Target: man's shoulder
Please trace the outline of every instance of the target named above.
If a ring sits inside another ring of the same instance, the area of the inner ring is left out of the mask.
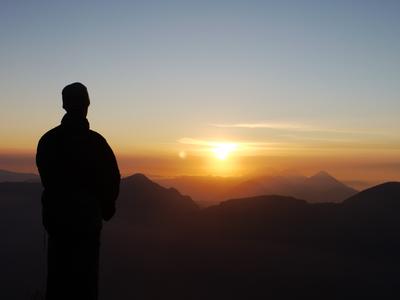
[[[47,142],[53,140],[60,134],[60,129],[61,131],[60,125],[53,128],[48,131],[40,138],[39,143],[42,143]]]
[[[100,143],[107,143],[106,139],[99,133],[93,130],[89,130],[89,135],[96,141]]]

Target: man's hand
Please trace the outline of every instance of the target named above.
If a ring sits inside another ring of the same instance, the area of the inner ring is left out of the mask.
[[[102,214],[102,216],[103,220],[108,221],[114,216],[116,209],[115,210],[115,205],[109,205],[109,207],[103,207]]]

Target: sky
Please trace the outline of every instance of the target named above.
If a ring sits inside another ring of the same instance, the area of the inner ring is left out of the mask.
[[[400,33],[400,1],[257,1],[251,0],[148,1],[1,1],[0,20],[0,169],[36,172],[34,158],[37,141],[44,132],[58,125],[64,113],[61,107],[61,90],[67,84],[78,81],[88,86],[91,102],[88,118],[92,129],[101,133],[115,151],[122,173],[126,175],[135,172],[163,176],[198,175],[242,176],[291,170],[307,174],[324,169],[346,180],[373,182],[388,180],[400,180]]]

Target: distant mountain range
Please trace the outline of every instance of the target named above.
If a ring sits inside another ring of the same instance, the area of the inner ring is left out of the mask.
[[[310,177],[298,175],[295,176],[291,175],[267,176],[250,179],[214,177],[209,176],[201,177],[194,177],[186,176],[169,179],[157,180],[158,183],[167,187],[175,187],[183,193],[192,196],[195,201],[199,202],[205,206],[215,204],[230,198],[248,197],[262,195],[281,195],[290,196],[306,200],[313,203],[322,202],[340,202],[357,193],[358,191],[342,183],[326,172],[322,171]]]
[[[200,209],[191,197],[183,195],[176,189],[163,187],[141,174],[135,174],[122,180],[116,216],[104,226],[101,250],[100,292],[103,299],[219,299],[364,299],[370,297],[377,299],[397,299],[400,293],[398,286],[400,263],[398,256],[400,249],[400,182],[389,182],[360,192],[339,203],[311,203],[291,196],[279,195],[262,195],[242,198],[234,197],[219,204]],[[2,182],[0,186],[0,208],[3,214],[0,232],[2,243],[0,254],[2,299],[25,299],[42,285],[45,252],[43,242],[43,230],[40,219],[40,194],[42,189],[40,183],[24,182]],[[337,181],[326,173],[320,173],[305,180],[311,186],[315,185],[333,193],[331,186],[341,186]],[[294,187],[305,179],[300,177],[291,181]]]
[[[167,188],[173,188],[190,197],[197,203],[202,206],[210,206],[231,198],[251,197],[261,195],[279,195],[290,196],[305,200],[312,203],[325,202],[340,202],[357,193],[358,191],[344,184],[326,172],[322,171],[310,177],[299,175],[282,175],[258,177],[250,179],[245,179],[238,177],[195,176],[184,176],[167,179],[161,179],[155,180],[158,184]],[[3,170],[0,170],[0,182],[40,182],[40,176],[30,173],[20,173]]]
[[[320,241],[327,239],[331,242],[337,243],[339,237],[364,238],[368,235],[367,243],[376,242],[387,235],[400,236],[400,182],[388,182],[360,192],[340,203],[311,203],[292,197],[273,195],[267,195],[227,200],[217,205],[204,209],[204,213],[208,218],[210,224],[212,219],[218,224],[224,224],[223,230],[231,235],[237,235],[257,237],[273,236],[280,239],[297,240],[295,239],[307,240],[311,237]],[[219,225],[213,225],[214,231]]]
[[[388,182],[357,193],[340,203],[329,202],[311,204],[304,200],[295,197],[282,195],[263,195],[247,197],[238,196],[202,210],[190,196],[183,195],[174,188],[166,188],[154,182],[142,174],[136,174],[122,179],[120,189],[120,195],[117,202],[118,219],[125,219],[130,222],[139,223],[166,221],[172,221],[178,217],[203,211],[205,215],[212,211],[223,211],[234,210],[236,215],[243,215],[252,209],[261,214],[267,213],[272,215],[262,217],[266,219],[277,218],[278,214],[272,209],[293,208],[293,218],[298,219],[301,214],[302,208],[306,207],[322,211],[325,207],[332,211],[334,207],[344,211],[350,211],[354,214],[358,214],[368,212],[372,215],[379,213],[386,217],[390,214],[400,212],[400,182]],[[9,207],[24,207],[40,206],[41,183],[36,182],[1,182],[0,187],[0,204],[4,211]],[[321,172],[307,179],[307,183],[311,185],[316,184],[320,187],[329,190],[331,185],[340,186],[342,185],[326,173]]]

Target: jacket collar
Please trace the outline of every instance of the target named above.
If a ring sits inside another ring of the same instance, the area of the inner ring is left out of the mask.
[[[62,117],[61,126],[65,129],[71,131],[77,131],[81,132],[88,131],[90,127],[88,120],[84,117],[70,114],[66,113],[68,114],[65,114],[63,118]]]

